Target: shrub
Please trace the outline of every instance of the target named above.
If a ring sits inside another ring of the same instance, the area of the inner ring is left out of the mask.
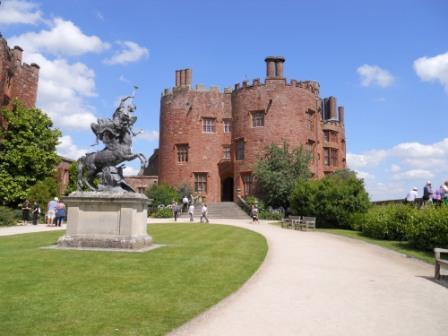
[[[155,210],[160,205],[166,205],[171,204],[174,200],[179,201],[179,196],[176,190],[172,187],[165,184],[160,184],[158,185],[153,185],[150,189],[146,191],[146,196],[152,200],[151,209]]]
[[[317,217],[316,222],[319,227],[335,227],[350,228],[353,215],[357,213],[363,213],[367,211],[370,205],[368,195],[364,188],[363,180],[357,178],[354,172],[347,170],[341,170],[318,180],[305,180],[301,179],[297,181],[292,194],[290,198],[290,202],[293,212],[301,216],[308,216]]]
[[[428,207],[428,208],[417,210],[414,219],[410,224],[406,226],[406,235],[408,240],[411,245],[418,249],[425,250],[431,250],[436,247],[444,248],[448,248],[448,207],[436,208],[438,207]]]
[[[279,212],[273,212],[266,210],[261,210],[259,214],[259,218],[261,219],[274,220],[282,220],[283,215]]]
[[[12,226],[17,224],[16,213],[17,212],[12,209],[7,207],[1,206],[0,207],[0,226]]]
[[[171,209],[169,208],[160,208],[151,214],[151,217],[156,218],[169,218],[173,217],[173,213]]]
[[[402,204],[390,204],[392,205],[380,206],[373,206],[362,219],[363,221],[360,225],[361,231],[367,236],[378,239],[389,240],[398,240],[402,241],[406,240],[406,228],[415,220],[418,210],[411,206]]]

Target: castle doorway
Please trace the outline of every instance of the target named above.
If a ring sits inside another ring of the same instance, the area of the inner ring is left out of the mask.
[[[232,177],[228,177],[221,181],[221,201],[225,202],[228,201],[230,202],[233,201],[233,190],[234,182]]]

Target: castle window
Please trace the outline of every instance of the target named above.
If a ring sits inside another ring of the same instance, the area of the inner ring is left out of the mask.
[[[332,166],[337,166],[338,164],[338,150],[336,149],[331,149],[330,152],[330,161]]]
[[[230,119],[224,119],[224,133],[231,133],[232,131],[232,120]]]
[[[308,152],[312,155],[312,159],[313,161],[313,157],[315,145],[315,141],[310,139],[307,142],[307,148]]]
[[[306,113],[306,128],[311,131],[315,130],[314,129],[314,111],[312,110],[308,110]]]
[[[203,133],[215,133],[216,130],[215,125],[215,119],[213,118],[203,118],[202,121],[202,126]]]
[[[189,147],[188,144],[178,144],[176,145],[177,151],[177,162],[179,163],[188,162],[188,151]]]
[[[223,148],[224,152],[224,159],[230,160],[231,158],[231,148],[227,146]]]
[[[264,111],[254,111],[256,112],[252,112],[252,127],[264,127]]]
[[[323,149],[324,157],[324,164],[325,166],[329,166],[330,164],[330,150],[329,148],[325,148]]]
[[[331,131],[327,130],[322,131],[324,132],[324,141],[329,142],[330,140],[330,132]]]
[[[195,182],[194,183],[194,191],[197,192],[207,192],[207,173],[194,173]]]
[[[236,144],[236,160],[244,160],[245,156],[244,149],[245,146],[244,141],[243,139],[239,140],[238,140]]]
[[[242,175],[243,184],[244,188],[244,196],[249,195],[252,193],[253,185],[253,178],[251,173],[247,173]]]

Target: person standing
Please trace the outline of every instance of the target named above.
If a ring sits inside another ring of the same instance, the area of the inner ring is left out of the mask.
[[[30,210],[31,212],[30,202],[27,200],[26,199],[22,207],[22,220],[24,225],[29,223],[30,219]]]
[[[204,203],[201,209],[201,216],[200,221],[202,224],[205,219],[206,223],[210,223],[209,222],[207,215],[208,211],[207,205],[208,204]]]
[[[423,206],[427,206],[426,205],[431,203],[432,201],[432,193],[433,195],[431,181],[427,181],[426,185],[424,186],[422,199],[423,201]]]
[[[254,203],[254,205],[252,205],[251,214],[253,221],[253,223],[257,223],[258,225],[259,221],[258,216],[258,212],[259,212],[257,207]]]
[[[441,188],[443,189],[442,196],[443,194],[442,199],[443,205],[448,205],[448,181],[446,181],[442,184]]]
[[[58,197],[55,197],[54,199],[48,202],[47,209],[47,226],[51,226],[55,224],[54,222],[55,218],[57,205],[59,200]]]
[[[178,206],[176,201],[173,201],[172,208],[173,213],[174,221],[177,222],[177,219],[179,210],[179,206]]]
[[[66,214],[66,209],[65,205],[62,201],[58,201],[56,209],[56,211],[55,218],[56,216],[55,222],[55,226],[57,226],[62,227],[60,226],[64,223],[64,219]]]
[[[41,211],[39,204],[37,201],[35,201],[33,206],[32,215],[32,224],[37,226],[39,218]]]
[[[194,222],[194,212],[195,208],[193,203],[191,203],[188,210],[189,215],[190,219],[190,222]]]
[[[184,197],[182,199],[183,207],[182,211],[185,212],[187,212],[188,208],[189,201],[187,196],[185,194]]]

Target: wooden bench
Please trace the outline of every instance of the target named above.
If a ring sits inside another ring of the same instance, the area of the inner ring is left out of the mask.
[[[315,230],[316,228],[316,218],[314,217],[308,217],[304,216],[301,221],[299,225],[299,229],[304,230],[312,229]]]
[[[290,216],[288,217],[283,219],[281,224],[282,228],[294,228],[295,223],[298,221],[300,221],[300,216]]]
[[[442,259],[442,255],[445,254],[447,254],[448,256],[448,249],[436,248],[434,249],[435,255],[435,279],[440,280],[441,276],[440,271],[441,267],[446,268],[448,268],[448,259]]]

